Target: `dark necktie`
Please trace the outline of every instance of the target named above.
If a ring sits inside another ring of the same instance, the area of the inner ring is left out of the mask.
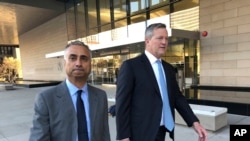
[[[160,84],[160,88],[162,93],[163,101],[163,121],[166,128],[170,131],[172,131],[174,127],[174,123],[172,115],[170,108],[169,99],[168,100],[167,84],[164,78],[164,74],[161,66],[161,61],[159,60],[157,60],[158,69],[159,73],[159,77],[158,80]]]
[[[81,98],[82,90],[78,90],[77,93],[77,99],[76,103],[77,111],[78,129],[78,141],[89,141],[88,139],[88,135],[87,124],[86,117],[85,113],[84,104]]]

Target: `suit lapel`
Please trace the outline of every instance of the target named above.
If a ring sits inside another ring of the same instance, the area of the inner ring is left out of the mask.
[[[56,94],[58,102],[63,105],[71,105],[66,107],[73,108],[74,108],[74,106],[69,93],[67,86],[65,82],[66,81],[62,82],[59,86],[58,84],[57,89],[58,92]]]
[[[171,102],[171,106],[173,103],[172,99],[173,100],[171,93],[172,95],[171,90],[170,86],[171,87],[170,81],[171,83],[170,75],[171,75],[169,70],[168,69],[166,62],[162,61],[163,67],[164,70],[167,83],[167,87],[169,100]]]
[[[91,108],[89,115],[90,113],[90,119],[91,125],[94,125],[95,123],[96,114],[98,113],[98,107],[97,109],[98,105],[98,101],[99,103],[97,96],[97,95],[94,91],[93,87],[89,85],[88,84],[88,89],[89,105],[90,110]],[[94,129],[90,129],[92,130],[92,134]],[[90,126],[93,127],[95,126]]]
[[[149,78],[148,76],[149,80],[150,78],[149,82],[151,82],[153,87],[154,87],[157,92],[158,95],[161,96],[159,87],[158,86],[157,80],[152,67],[150,63],[150,62],[144,52],[141,56],[142,60],[141,58],[144,68],[145,66],[145,70],[148,71]]]
[[[72,136],[75,137],[77,133],[77,118],[76,113],[73,102],[72,101],[70,94],[65,81],[62,82],[62,83],[57,86],[56,87],[56,101],[59,103],[54,103],[59,105],[60,109],[63,107],[63,110],[60,110],[58,109],[60,115],[62,115],[59,117],[67,117],[68,122],[71,122],[72,126],[72,129],[68,129],[73,131],[71,132],[75,135]],[[71,133],[70,131],[69,133]],[[68,106],[65,106],[66,105]]]

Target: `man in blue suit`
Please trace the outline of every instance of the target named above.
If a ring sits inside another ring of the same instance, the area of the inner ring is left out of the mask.
[[[132,59],[125,61],[122,65],[119,72],[117,84],[116,103],[116,113],[117,135],[117,140],[124,141],[165,141],[166,132],[169,132],[171,138],[174,138],[174,110],[176,109],[184,119],[188,126],[192,126],[198,134],[199,138],[199,141],[207,141],[207,131],[200,125],[199,121],[192,111],[187,101],[180,91],[175,76],[175,69],[169,64],[160,58],[166,53],[168,42],[168,33],[165,24],[160,23],[156,23],[147,27],[145,34],[145,52],[141,55]],[[159,84],[159,78],[158,62],[161,62],[161,69],[164,73],[163,79],[165,80],[165,88],[167,93],[163,93],[162,88]],[[167,114],[163,114],[164,104],[171,108]],[[167,124],[172,122],[172,128],[166,128],[165,120]],[[168,104],[162,101],[164,96],[168,98]],[[168,115],[172,120],[167,121],[163,118]],[[184,136],[182,140],[186,140]]]
[[[79,124],[77,115],[78,115],[77,109],[81,106],[77,106],[77,92],[79,89],[81,93],[78,99],[82,99],[84,106],[82,106],[85,110],[85,114],[86,118],[84,123],[86,123],[84,132],[86,133],[88,139],[84,141],[110,141],[110,136],[108,122],[108,114],[107,110],[108,108],[106,92],[102,90],[87,84],[87,80],[89,75],[91,71],[91,52],[86,44],[79,41],[75,41],[68,44],[65,49],[64,58],[64,66],[67,77],[65,81],[58,85],[42,92],[37,96],[35,101],[34,110],[33,127],[31,128],[31,132],[29,141],[83,141],[78,137],[83,132],[78,132],[78,126]]]

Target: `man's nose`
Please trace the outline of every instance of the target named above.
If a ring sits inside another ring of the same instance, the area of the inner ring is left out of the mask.
[[[76,61],[76,65],[78,66],[82,64],[82,62],[80,58],[79,57]]]
[[[161,43],[162,41],[162,44],[167,44],[168,40],[166,39],[162,39]]]

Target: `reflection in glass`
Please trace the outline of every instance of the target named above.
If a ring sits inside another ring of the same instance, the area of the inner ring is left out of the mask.
[[[88,0],[88,12],[89,24],[89,28],[97,27],[97,20],[96,5],[96,0]],[[90,33],[89,35],[91,35]]]
[[[116,20],[124,18],[126,18],[126,0],[115,0],[113,1],[114,3],[114,19]]]
[[[86,24],[85,17],[85,12],[83,2],[78,4],[77,3],[75,10],[76,8],[76,21],[75,19],[76,23],[75,27],[76,29],[76,37],[79,38],[86,36],[86,28],[85,24],[86,26],[85,22]]]
[[[174,4],[174,12],[183,10],[199,6],[199,0],[182,0]]]
[[[68,41],[69,40],[73,40],[77,38],[76,35],[75,20],[76,16],[74,12],[74,7],[69,8],[66,12],[67,28]]]
[[[115,24],[115,28],[117,28],[127,26],[127,19],[121,19],[123,20],[116,21]]]
[[[146,14],[144,13],[140,14],[139,14],[131,17],[131,24],[134,23],[138,23],[144,21],[146,21]]]
[[[150,19],[156,18],[161,16],[168,15],[170,13],[169,10],[169,6],[165,6],[160,8],[159,8],[151,11],[150,14]]]
[[[111,25],[110,22],[111,24],[110,11],[110,0],[101,0],[103,1],[99,2],[100,6],[100,16],[101,22],[100,20],[101,24],[100,22],[101,26],[101,31],[103,31],[101,32],[106,31],[111,29]]]

